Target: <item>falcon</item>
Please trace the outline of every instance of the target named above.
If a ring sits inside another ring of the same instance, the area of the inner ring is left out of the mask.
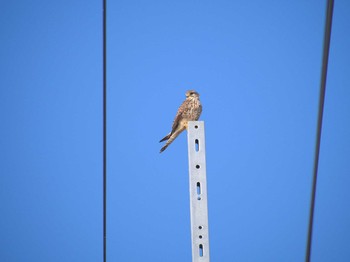
[[[202,106],[199,99],[199,93],[194,90],[190,90],[186,92],[186,98],[179,108],[173,122],[172,129],[170,133],[160,140],[160,142],[167,141],[165,145],[161,148],[160,153],[162,153],[176,138],[181,132],[188,128],[188,121],[197,121],[201,114],[202,110]]]

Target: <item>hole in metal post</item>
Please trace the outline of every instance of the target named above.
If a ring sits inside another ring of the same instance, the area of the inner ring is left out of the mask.
[[[195,139],[195,151],[198,152],[199,150],[199,140],[197,139]]]
[[[201,243],[199,246],[199,256],[202,257],[203,257],[203,246]]]
[[[198,129],[198,127],[199,126],[195,125],[195,129]]]
[[[201,226],[197,227],[201,230],[203,227]]]
[[[201,193],[201,189],[200,182],[197,182],[197,195],[199,196]]]
[[[199,235],[199,239],[202,239],[202,235]]]
[[[196,168],[199,169],[200,167],[200,165],[196,165]]]

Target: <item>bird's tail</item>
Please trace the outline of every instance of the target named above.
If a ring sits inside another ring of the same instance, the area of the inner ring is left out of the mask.
[[[175,137],[171,137],[161,149],[160,152],[161,153],[174,141]]]
[[[161,148],[160,153],[162,153],[175,139],[185,128],[185,127],[183,128],[178,130],[173,133],[171,133],[165,137],[159,142],[161,142],[165,140],[167,140],[166,144]]]

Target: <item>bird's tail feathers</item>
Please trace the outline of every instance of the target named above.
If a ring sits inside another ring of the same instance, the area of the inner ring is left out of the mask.
[[[165,145],[161,148],[160,153],[162,153],[175,139],[184,129],[185,131],[185,127],[177,130],[173,133],[171,133],[163,139],[161,141],[165,140],[166,137],[168,139]]]
[[[161,153],[167,148],[169,144],[167,144],[161,148],[160,153]]]
[[[174,136],[170,136],[170,137],[167,141],[165,145],[161,148],[160,153],[162,153],[174,140],[177,136],[178,135]]]

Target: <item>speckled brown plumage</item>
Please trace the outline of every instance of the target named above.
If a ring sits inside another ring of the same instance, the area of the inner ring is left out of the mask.
[[[166,136],[159,141],[162,142],[167,140],[166,144],[161,148],[160,153],[164,151],[175,139],[178,135],[188,127],[188,121],[197,121],[201,114],[202,110],[202,106],[199,99],[199,93],[193,90],[186,91],[186,99],[181,105],[178,110],[173,123],[171,132]]]

